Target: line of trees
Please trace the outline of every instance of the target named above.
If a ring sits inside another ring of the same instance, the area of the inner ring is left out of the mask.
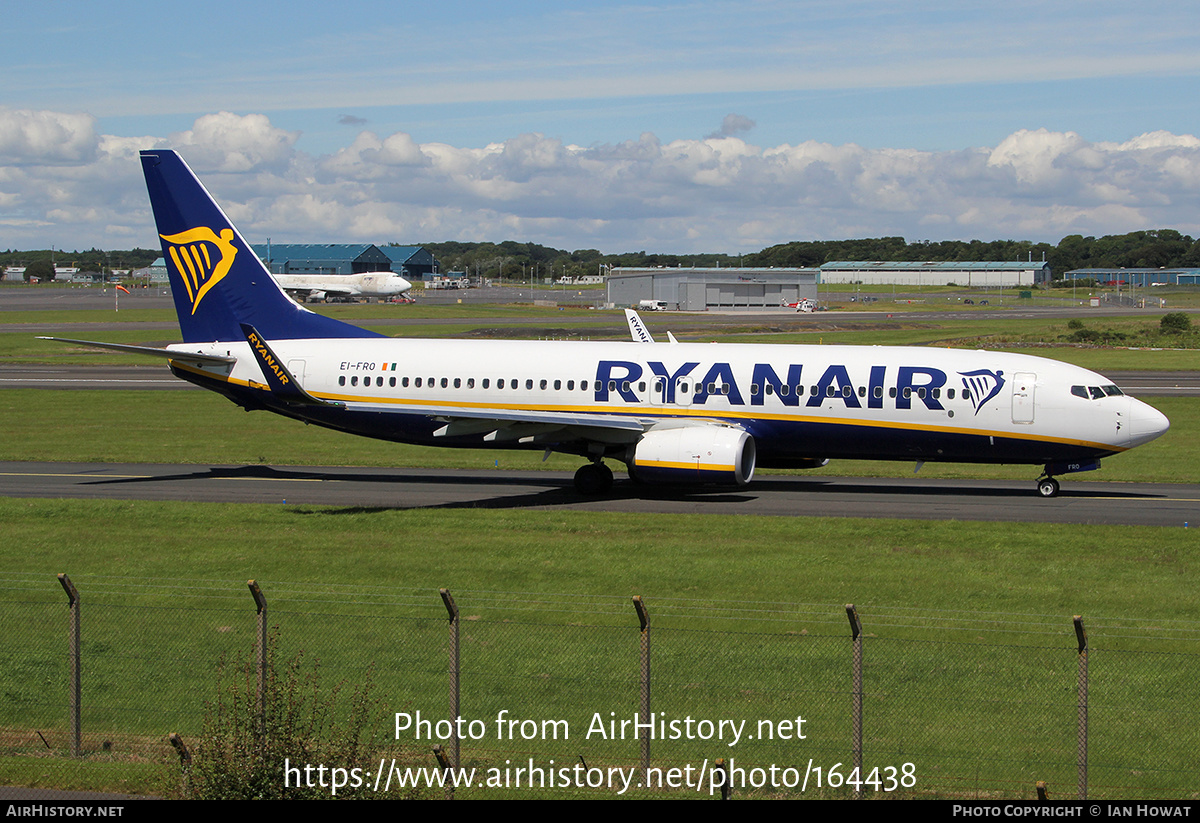
[[[788,242],[742,256],[718,253],[662,254],[644,251],[605,254],[595,249],[563,250],[532,243],[513,241],[472,243],[453,241],[421,244],[438,260],[441,272],[461,271],[497,279],[502,271],[506,279],[579,276],[598,273],[601,266],[644,267],[696,266],[701,267],[816,267],[831,261],[887,261],[950,262],[1047,260],[1056,276],[1077,268],[1200,268],[1200,241],[1169,228],[1098,237],[1067,235],[1056,245],[1017,240],[921,241],[909,243],[902,237]],[[162,255],[160,251],[136,248],[129,250],[52,251],[0,251],[0,265],[15,266],[54,259],[57,263],[95,271],[108,264],[118,268],[143,268]]]

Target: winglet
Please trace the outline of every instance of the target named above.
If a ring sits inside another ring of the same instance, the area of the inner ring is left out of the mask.
[[[259,333],[250,324],[241,324],[241,328],[267,380],[271,393],[286,403],[295,404],[336,406],[341,407],[345,404],[327,402],[312,396],[303,388]]]
[[[654,343],[654,340],[638,314],[634,309],[625,309],[625,314],[628,326],[634,342],[647,343]]]

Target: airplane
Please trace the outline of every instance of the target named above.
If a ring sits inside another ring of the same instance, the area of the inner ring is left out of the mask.
[[[750,483],[757,468],[816,468],[833,459],[928,461],[1041,465],[1036,487],[1042,498],[1059,494],[1058,476],[1099,468],[1101,458],[1153,441],[1170,427],[1165,415],[1123,392],[1100,374],[1070,364],[1022,354],[915,347],[693,343],[657,340],[629,316],[631,342],[426,340],[388,337],[314,313],[289,299],[185,162],[172,150],[142,151],[141,159],[184,341],[164,349],[83,341],[67,341],[164,357],[175,376],[221,394],[247,410],[265,410],[312,424],[383,440],[447,447],[531,449],[577,455],[585,460],[573,479],[582,495],[604,495],[614,483],[605,459],[625,464],[635,484],[701,484],[740,487]]]
[[[402,294],[411,289],[412,285],[408,280],[389,271],[383,271],[348,275],[333,275],[271,274],[283,290],[301,303],[307,300],[318,301],[347,297],[388,297]]]

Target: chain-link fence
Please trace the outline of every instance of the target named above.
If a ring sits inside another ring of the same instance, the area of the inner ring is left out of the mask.
[[[259,737],[277,734],[263,714],[290,711],[297,747],[270,780],[332,791],[446,797],[844,797],[1033,798],[1041,781],[1055,799],[1190,797],[1197,759],[1194,722],[1200,650],[1192,625],[822,605],[714,602],[608,597],[258,583],[257,600],[245,584],[88,577],[55,580],[24,575],[2,577],[0,765],[13,783],[31,767],[43,785],[75,787],[87,771],[112,770],[175,792],[192,791],[215,726],[230,722],[233,703],[260,714],[250,724]],[[341,729],[356,705],[371,709],[350,754],[311,746],[303,737],[322,723]]]

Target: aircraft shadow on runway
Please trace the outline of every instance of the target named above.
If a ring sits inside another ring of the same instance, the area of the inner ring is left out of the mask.
[[[1026,485],[971,485],[970,481],[963,482],[898,480],[894,485],[819,478],[776,477],[756,479],[745,491],[718,487],[646,486],[619,480],[605,497],[586,497],[575,490],[571,480],[560,475],[500,472],[481,474],[454,472],[439,473],[379,472],[246,465],[235,467],[198,467],[193,471],[150,477],[97,479],[86,481],[86,485],[110,485],[209,480],[317,481],[379,484],[395,487],[398,500],[395,506],[350,506],[333,513],[352,513],[420,508],[443,509],[513,509],[615,502],[745,504],[769,494],[862,496],[865,500],[873,495],[946,498],[1019,499],[1035,506],[1053,505],[1053,501],[1040,500]],[[404,488],[413,486],[436,487],[544,487],[540,490],[522,494],[503,494],[437,502],[404,504]],[[1120,499],[1144,498],[1151,495],[1141,492],[1099,491],[1092,488],[1074,494],[1078,497]],[[1059,501],[1073,497],[1069,488],[1060,494]],[[308,501],[302,505],[319,505]]]

